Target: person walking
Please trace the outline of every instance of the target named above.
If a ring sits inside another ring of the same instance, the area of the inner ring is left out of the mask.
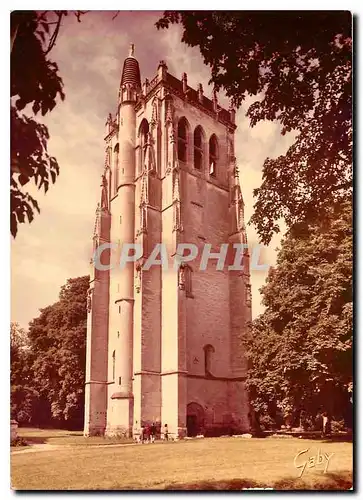
[[[154,421],[151,426],[150,433],[151,444],[155,442],[156,428]]]
[[[323,427],[322,434],[324,438],[327,435],[328,431],[328,416],[326,411],[322,414],[322,419]]]
[[[148,443],[150,442],[150,427],[148,423],[145,428],[145,442]]]
[[[140,443],[140,430],[138,426],[138,421],[136,421],[135,424],[133,432],[133,438],[136,443]]]
[[[141,423],[140,434],[140,441],[142,445],[144,443],[145,429],[143,425]]]
[[[168,426],[169,425],[165,424],[164,429],[164,440],[167,441],[168,441]]]

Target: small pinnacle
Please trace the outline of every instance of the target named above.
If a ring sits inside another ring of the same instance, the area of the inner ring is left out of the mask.
[[[134,52],[135,48],[134,43],[130,43],[129,53],[129,57],[134,57]]]

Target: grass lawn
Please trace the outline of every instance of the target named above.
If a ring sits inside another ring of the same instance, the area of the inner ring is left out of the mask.
[[[63,489],[74,490],[92,489],[105,490],[130,489],[241,489],[245,487],[273,487],[277,489],[349,489],[352,484],[352,444],[344,442],[326,442],[313,440],[289,439],[274,439],[211,438],[204,439],[130,446],[101,447],[75,446],[46,451],[11,453],[12,489],[59,490]],[[310,450],[302,456],[307,460],[311,456],[316,456],[319,448],[321,453],[334,454],[330,460],[327,473],[322,472],[325,464],[311,468],[306,467],[302,479],[298,478],[300,471],[293,466],[295,454],[308,448]]]

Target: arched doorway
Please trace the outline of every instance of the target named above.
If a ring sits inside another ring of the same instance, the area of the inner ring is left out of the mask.
[[[201,405],[197,403],[193,402],[187,405],[187,436],[191,437],[195,436],[203,432],[204,426],[204,411]]]

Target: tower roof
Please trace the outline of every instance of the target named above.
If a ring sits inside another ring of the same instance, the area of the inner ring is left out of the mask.
[[[129,55],[124,62],[121,80],[121,88],[125,84],[130,84],[136,87],[140,88],[141,86],[140,70],[138,62],[134,56],[134,44],[130,44],[130,50]]]

